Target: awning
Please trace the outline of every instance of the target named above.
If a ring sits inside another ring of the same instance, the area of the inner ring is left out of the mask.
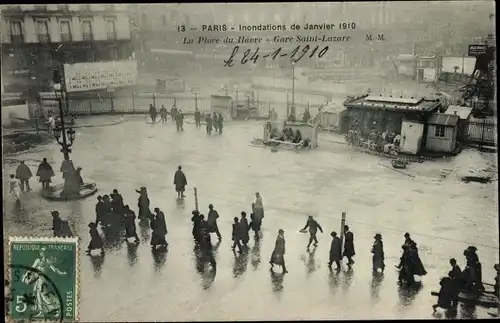
[[[458,115],[438,114],[434,114],[428,119],[427,124],[438,125],[448,126],[452,126],[452,127],[456,126],[459,120],[459,116]]]
[[[446,111],[446,114],[459,116],[460,119],[467,119],[470,117],[472,112],[472,108],[460,106],[456,106],[450,105]]]

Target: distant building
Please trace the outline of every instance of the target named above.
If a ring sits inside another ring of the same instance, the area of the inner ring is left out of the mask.
[[[2,69],[5,92],[21,92],[25,93],[29,91],[33,93],[53,91],[52,86],[53,69],[61,68],[62,64],[109,61],[127,59],[134,55],[130,37],[129,10],[123,5],[110,5],[68,4],[63,5],[49,4],[47,5],[2,5],[1,17],[2,51]]]

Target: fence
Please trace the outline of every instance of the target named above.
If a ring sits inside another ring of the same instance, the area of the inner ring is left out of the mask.
[[[179,95],[145,94],[138,95],[132,94],[129,96],[107,97],[80,99],[69,99],[67,112],[72,115],[79,115],[77,116],[108,114],[146,114],[149,110],[149,105],[152,104],[158,111],[163,105],[168,111],[174,105],[188,115],[194,113],[196,107],[203,113],[211,111],[211,100],[210,96]],[[233,102],[234,105],[252,106],[258,109],[259,116],[264,117],[269,116],[269,112],[273,109],[277,112],[279,117],[285,117],[287,112],[287,102],[267,100],[252,100],[247,98]],[[297,117],[303,114],[308,107],[313,118],[319,111],[320,104],[295,103]],[[51,107],[52,111],[55,108]]]
[[[495,119],[484,118],[486,119],[471,118],[468,123],[468,142],[471,143],[483,145],[497,145],[497,123]]]

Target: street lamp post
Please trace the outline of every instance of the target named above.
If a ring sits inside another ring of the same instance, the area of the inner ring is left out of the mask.
[[[64,160],[69,160],[69,153],[71,153],[71,148],[69,148],[73,145],[75,138],[75,131],[71,127],[66,130],[65,125],[63,106],[63,92],[64,94],[63,86],[59,72],[59,70],[54,70],[54,92],[59,104],[59,114],[61,126],[57,126],[54,130],[54,136],[59,145],[62,147],[61,151],[64,157]],[[57,95],[58,91],[61,92],[59,96]]]
[[[293,62],[292,63],[292,102],[291,113],[295,115],[295,64],[297,63]]]

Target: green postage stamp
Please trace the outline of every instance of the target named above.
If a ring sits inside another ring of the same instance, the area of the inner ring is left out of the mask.
[[[70,238],[10,237],[9,242],[9,250],[10,254],[9,261],[10,279],[9,283],[11,304],[9,310],[9,316],[14,321],[22,320],[33,321],[39,320],[50,321],[74,321],[78,320],[79,251],[78,238]]]

